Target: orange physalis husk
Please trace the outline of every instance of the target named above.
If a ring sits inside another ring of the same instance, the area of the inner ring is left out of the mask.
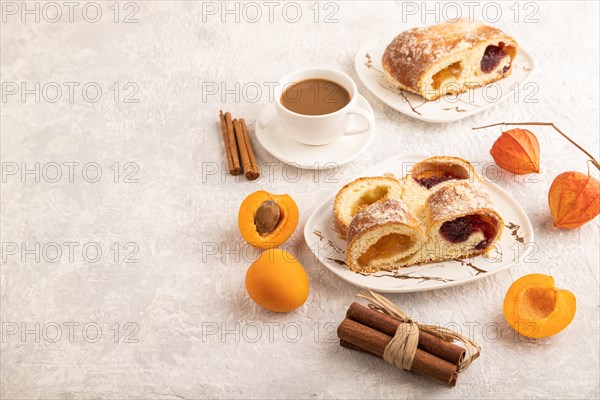
[[[549,191],[548,197],[551,213],[555,226],[570,229],[577,228],[596,217],[600,212],[600,182],[592,176],[570,170],[559,175],[554,180]]]
[[[527,130],[517,128],[503,132],[491,148],[490,153],[498,165],[503,169],[518,175],[523,175],[531,173],[539,173],[540,155],[540,150],[538,141],[535,135],[531,132]]]

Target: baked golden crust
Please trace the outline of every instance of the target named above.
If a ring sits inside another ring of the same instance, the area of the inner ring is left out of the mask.
[[[458,157],[446,156],[434,156],[423,160],[415,164],[407,175],[404,176],[403,181],[405,188],[402,199],[409,207],[411,211],[417,218],[421,219],[425,218],[426,199],[435,191],[442,187],[458,180],[466,180],[470,182],[480,182],[482,178],[468,161]]]
[[[360,202],[362,197],[369,191],[375,191],[379,188],[386,188],[385,193],[378,197],[376,192],[370,200],[366,201],[365,206],[375,201],[386,198],[394,198],[399,200],[402,195],[402,184],[398,179],[388,176],[378,176],[376,177],[367,177],[359,178],[345,185],[338,193],[334,201],[334,216],[333,221],[335,230],[339,233],[342,238],[346,238],[348,226],[356,213],[361,207],[357,207],[357,210],[352,210],[356,206],[356,202]]]
[[[407,181],[412,178],[416,178],[434,176],[436,172],[440,172],[444,175],[450,175],[458,179],[464,179],[470,181],[481,181],[482,179],[477,173],[470,162],[462,158],[451,156],[432,156],[415,164],[409,173],[405,176],[404,181]]]
[[[455,157],[442,156],[428,158],[416,164],[417,170],[412,169],[417,175],[424,171],[426,179],[439,173],[439,167],[442,172],[450,170],[457,175],[450,180],[444,181],[430,188],[425,188],[410,175],[405,176],[402,194],[409,202],[388,197],[382,198],[362,208],[355,214],[347,228],[346,265],[355,272],[368,273],[384,270],[394,270],[401,267],[468,257],[485,253],[492,249],[492,244],[499,239],[504,224],[479,176],[468,161]],[[411,191],[411,186],[420,192]]]
[[[348,228],[346,240],[349,244],[355,236],[375,226],[382,225],[389,223],[397,223],[409,226],[417,230],[421,231],[419,221],[408,211],[408,207],[401,201],[393,199],[384,199],[363,209],[356,214]]]
[[[499,221],[503,221],[493,207],[493,203],[489,194],[480,184],[473,184],[466,181],[456,181],[451,184],[443,187],[431,194],[427,200],[427,208],[429,212],[429,225],[444,222],[450,219],[455,219],[467,215],[475,213],[482,213],[493,214]]]
[[[450,93],[461,93],[472,87],[480,86],[503,78],[511,74],[512,68],[511,61],[506,71],[497,71],[493,74],[468,74],[464,71],[475,71],[474,66],[461,65],[461,70],[450,70],[451,74],[460,73],[453,79],[441,81],[448,83],[445,88],[436,87],[432,79],[436,71],[451,66],[453,61],[464,63],[467,58],[470,64],[482,59],[483,53],[489,44],[500,45],[505,48],[512,61],[518,52],[518,46],[515,40],[500,30],[477,21],[471,21],[464,18],[454,22],[449,22],[427,27],[414,28],[399,34],[387,47],[382,58],[382,66],[388,80],[394,85],[400,88],[420,95],[429,100],[433,100]],[[478,57],[466,57],[469,52],[476,52]],[[447,85],[454,81],[456,85]]]
[[[425,235],[419,221],[408,211],[408,207],[401,201],[388,198],[379,201],[359,211],[353,219],[348,229],[346,256],[346,265],[355,272],[368,273],[384,270],[393,270],[401,263],[405,263],[415,255],[422,245]],[[396,243],[399,248],[390,252],[389,244],[399,237],[404,238],[404,243]],[[377,246],[381,246],[381,239],[393,237],[395,239],[374,250]],[[370,251],[372,258],[366,262],[362,257]]]

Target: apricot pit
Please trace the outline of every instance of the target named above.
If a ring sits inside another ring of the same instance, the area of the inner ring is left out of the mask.
[[[269,249],[279,246],[289,238],[297,226],[299,217],[298,207],[292,198],[288,194],[277,195],[261,190],[249,195],[241,204],[238,215],[238,224],[241,235],[250,245],[263,249]]]
[[[255,215],[254,222],[256,226],[257,232],[262,236],[270,234],[276,227],[280,221],[281,213],[280,209],[276,202],[270,199],[263,202],[258,208]]]

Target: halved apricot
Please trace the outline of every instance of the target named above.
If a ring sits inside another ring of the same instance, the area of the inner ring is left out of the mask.
[[[573,319],[576,311],[576,298],[572,292],[556,288],[553,277],[541,274],[529,274],[518,279],[511,285],[506,294],[503,307],[505,318],[512,328],[523,335],[532,338],[541,338],[555,335],[569,325]]]
[[[241,235],[249,244],[262,249],[270,249],[278,246],[287,240],[294,231],[298,224],[299,214],[298,207],[292,198],[288,194],[278,195],[272,194],[265,191],[261,190],[251,194],[245,198],[240,207],[238,215],[238,224]]]

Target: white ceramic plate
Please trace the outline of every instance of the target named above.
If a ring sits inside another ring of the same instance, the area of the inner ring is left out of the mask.
[[[429,122],[442,123],[455,121],[471,116],[497,104],[505,99],[512,98],[517,101],[522,101],[526,98],[535,96],[538,86],[529,80],[534,68],[534,59],[521,48],[514,62],[512,74],[506,78],[479,88],[473,89],[458,95],[448,95],[434,101],[429,101],[418,95],[406,91],[391,87],[383,78],[381,59],[389,41],[382,40],[376,44],[366,46],[359,51],[355,58],[355,68],[359,78],[368,90],[387,105],[402,113],[417,119]]]
[[[320,146],[312,146],[303,144],[294,140],[286,134],[278,120],[274,104],[271,104],[261,112],[256,122],[255,131],[257,139],[266,151],[284,163],[300,168],[309,169],[326,169],[338,167],[351,161],[363,152],[371,142],[374,135],[375,126],[373,125],[369,131],[358,135],[344,136],[332,143]],[[373,110],[366,99],[359,93],[357,105],[373,115]],[[355,124],[360,127],[363,122],[358,118],[350,117],[350,128]]]
[[[535,247],[533,229],[527,216],[518,203],[504,190],[495,184],[486,181],[484,184],[490,193],[505,223],[505,228],[500,240],[489,254],[459,261],[448,261],[404,268],[393,271],[383,271],[371,274],[361,274],[353,272],[344,265],[346,242],[339,238],[333,227],[333,203],[336,193],[327,198],[311,215],[305,225],[304,232],[305,239],[309,247],[322,264],[340,278],[356,286],[389,293],[413,292],[454,286],[474,281],[494,274],[508,268],[526,257],[532,257]],[[399,177],[403,176],[409,171],[413,164],[427,157],[423,155],[402,155],[387,160],[366,171],[360,176],[374,176],[391,173]]]

